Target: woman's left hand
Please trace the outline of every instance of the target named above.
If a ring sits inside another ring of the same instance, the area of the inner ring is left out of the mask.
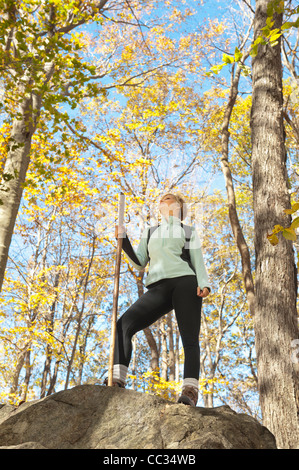
[[[210,292],[208,291],[210,290],[205,287],[203,290],[199,287],[197,287],[197,296],[204,298],[208,296]]]

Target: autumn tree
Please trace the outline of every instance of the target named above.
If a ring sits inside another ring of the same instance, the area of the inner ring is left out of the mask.
[[[253,86],[252,119],[251,123],[252,139],[252,162],[256,265],[256,279],[255,283],[256,295],[255,322],[256,347],[258,370],[258,382],[264,423],[276,437],[278,447],[283,448],[297,448],[299,432],[298,418],[299,400],[299,384],[298,369],[291,359],[291,342],[298,337],[298,323],[296,305],[297,283],[292,242],[284,238],[277,246],[270,245],[267,236],[275,225],[286,225],[291,221],[284,211],[290,208],[290,200],[286,167],[285,133],[283,119],[282,71],[281,54],[281,38],[279,34],[275,41],[263,40],[265,29],[269,24],[269,18],[274,29],[280,32],[283,20],[283,2],[274,2],[267,0],[258,0],[256,4],[255,19],[255,42],[261,37],[252,64]]]

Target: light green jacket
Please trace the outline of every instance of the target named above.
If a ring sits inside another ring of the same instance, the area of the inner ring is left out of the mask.
[[[180,219],[174,216],[170,216],[168,221],[164,217],[161,224],[152,234],[147,245],[149,226],[144,231],[137,249],[135,252],[127,236],[123,241],[123,248],[128,258],[134,267],[140,271],[144,269],[149,262],[148,272],[145,284],[147,286],[162,279],[171,278],[187,275],[192,275],[196,274],[198,286],[202,289],[206,287],[210,288],[210,283],[203,257],[200,240],[194,227],[192,227],[192,234],[189,245],[190,258],[192,267],[186,258],[182,255],[186,240],[185,232],[181,225]]]

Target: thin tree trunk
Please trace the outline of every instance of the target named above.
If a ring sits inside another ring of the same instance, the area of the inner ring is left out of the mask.
[[[136,336],[135,334],[132,340],[132,347],[133,351],[132,358],[132,377],[133,375],[132,382],[132,389],[135,390],[136,390]]]
[[[169,347],[168,356],[169,377],[169,381],[175,381],[175,357],[174,344],[173,331],[172,312],[169,312],[166,317],[167,324],[168,342]]]
[[[44,398],[46,394],[47,379],[50,372],[51,365],[52,359],[52,347],[48,344],[47,343],[46,350],[46,358],[45,360],[43,374],[42,373],[41,387],[40,398]]]
[[[241,257],[242,268],[242,272],[249,310],[251,315],[254,316],[254,301],[255,297],[254,292],[254,285],[251,267],[251,261],[249,249],[242,230],[238,215],[237,210],[233,180],[228,158],[229,156],[229,125],[231,116],[236,100],[238,93],[238,88],[241,71],[241,65],[238,63],[235,75],[233,77],[233,70],[232,73],[232,81],[227,105],[225,109],[221,134],[222,150],[221,163],[222,171],[224,176],[228,200],[229,218],[234,238]],[[242,59],[245,60],[249,53],[247,52]]]
[[[3,172],[3,176],[1,186],[5,191],[1,190],[0,221],[0,291],[2,287],[8,256],[9,249],[16,219],[22,195],[26,174],[30,159],[29,155],[31,147],[31,140],[34,130],[33,125],[29,123],[30,108],[32,105],[32,100],[26,100],[21,104],[19,112],[22,114],[22,119],[14,121],[10,138],[10,146]]]
[[[46,389],[48,377],[50,374],[50,370],[53,352],[51,344],[47,344],[45,354],[46,352],[46,357],[42,377],[40,398],[43,398],[46,394]],[[54,324],[54,318],[58,295],[56,290],[56,295],[51,306],[48,316],[48,323],[46,329],[49,334],[53,334]],[[60,271],[58,271],[55,276],[54,285],[53,287],[56,289],[58,288],[60,276]]]
[[[59,368],[62,361],[63,355],[63,347],[62,345],[59,349],[58,353],[58,357],[56,360],[52,377],[51,378],[49,386],[47,393],[47,396],[51,395],[55,390],[55,387],[57,380]],[[63,340],[64,342],[64,337]]]
[[[160,321],[160,327],[159,329],[161,337],[161,344],[162,348],[161,359],[161,378],[165,380],[166,382],[168,379],[168,364],[167,343],[167,339],[166,322],[164,317]]]
[[[94,237],[93,240],[91,252],[89,259],[88,265],[83,272],[82,278],[80,280],[78,290],[76,293],[76,297],[74,301],[74,305],[76,309],[77,313],[77,325],[75,337],[70,360],[67,368],[67,372],[65,384],[65,391],[68,387],[69,381],[73,363],[75,356],[77,345],[81,331],[82,321],[83,316],[85,309],[85,301],[87,293],[87,287],[89,280],[90,272],[94,258],[96,237]],[[83,284],[84,283],[83,297],[82,304],[80,311],[76,308],[77,297],[79,296],[80,290]]]
[[[180,335],[179,332],[178,327],[176,324],[175,331],[175,381],[178,382],[179,382],[180,378],[180,347],[179,343],[180,339]]]
[[[19,377],[24,364],[26,354],[29,344],[28,342],[20,352],[19,351],[17,362],[14,370],[11,387],[10,389],[9,396],[12,401],[15,402],[17,393],[18,392],[19,382]]]
[[[25,367],[26,371],[23,386],[23,388],[20,399],[20,403],[25,402],[26,402],[29,386],[31,375],[31,366],[30,361],[31,355],[31,351],[30,347],[31,343],[30,343],[29,347],[26,352],[25,359]]]
[[[159,368],[159,353],[156,341],[149,327],[143,330],[144,333],[147,341],[150,348],[151,354],[151,363],[150,367],[152,371],[158,370]]]
[[[256,262],[256,272],[255,293],[256,297],[255,314],[255,332],[258,375],[258,384],[264,425],[274,434],[279,448],[299,448],[299,426],[298,422],[299,404],[299,379],[298,365],[291,362],[291,345],[293,340],[298,338],[297,312],[296,308],[297,280],[292,242],[281,237],[278,246],[272,246],[266,238],[276,223],[285,226],[290,223],[290,217],[285,215],[284,210],[290,208],[290,201],[287,182],[285,139],[283,124],[282,68],[281,59],[281,45],[278,39],[278,44],[273,47],[269,45],[259,45],[257,54],[253,61],[253,97],[251,123],[255,240]],[[261,28],[266,25],[268,0],[257,0],[255,18],[255,39],[261,35]],[[282,14],[275,14],[274,28],[280,28],[282,21]]]
[[[81,385],[83,377],[83,374],[84,366],[86,362],[86,353],[87,345],[90,334],[92,330],[92,326],[94,325],[95,320],[95,316],[92,315],[89,319],[88,322],[86,330],[84,334],[83,340],[81,345],[80,346],[80,361],[79,366],[78,381],[78,385]]]

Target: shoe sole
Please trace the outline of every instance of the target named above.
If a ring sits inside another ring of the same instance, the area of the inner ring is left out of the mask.
[[[178,399],[178,403],[180,403],[194,407],[195,407],[195,406],[194,402],[188,397],[183,395]]]

